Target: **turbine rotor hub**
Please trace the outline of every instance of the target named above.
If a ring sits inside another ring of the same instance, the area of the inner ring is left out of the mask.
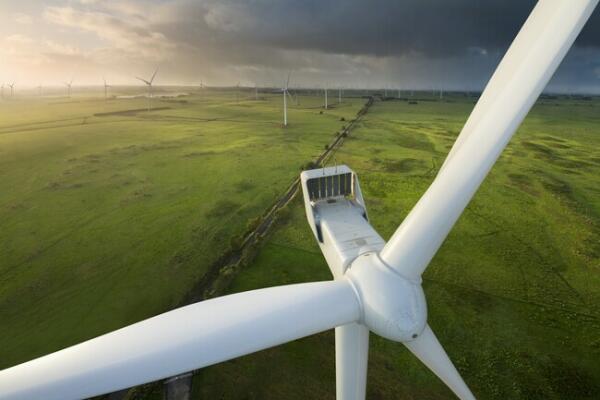
[[[376,252],[368,252],[361,255],[354,260],[346,273],[356,290],[361,303],[362,313],[361,322],[367,326],[373,332],[388,339],[400,342],[407,342],[415,339],[422,333],[427,321],[427,309],[425,297],[420,281],[412,281],[400,275],[384,263]]]

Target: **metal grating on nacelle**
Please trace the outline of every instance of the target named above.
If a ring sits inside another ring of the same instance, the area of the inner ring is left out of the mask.
[[[343,173],[345,174],[330,175],[309,179],[306,183],[308,190],[310,200],[314,201],[339,196],[350,196],[352,193],[352,173]]]

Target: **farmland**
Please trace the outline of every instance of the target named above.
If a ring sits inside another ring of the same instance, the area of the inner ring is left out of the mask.
[[[261,92],[259,100],[254,100],[254,91],[178,88],[179,96],[155,98],[150,112],[145,98],[131,96],[133,89],[113,93],[107,102],[99,92],[77,92],[71,97],[14,97],[0,102],[0,322],[0,368],[11,366],[168,310],[176,306],[213,263],[281,193],[298,174],[301,166],[317,156],[346,122],[340,120],[353,118],[365,99],[347,99],[343,104],[321,112],[321,97],[301,96],[299,104],[290,106],[288,128],[281,128],[281,95]]]
[[[290,110],[290,127],[281,128],[281,96],[266,92],[253,101],[253,93],[211,89],[177,90],[188,94],[154,100],[150,113],[145,98],[114,98],[105,102],[98,94],[80,93],[72,98],[20,99],[0,103],[0,367],[8,367],[176,307],[213,264],[284,191],[306,163],[315,158],[366,102],[356,97],[322,113],[321,98],[305,95]],[[600,151],[600,102],[596,99],[543,98],[536,104],[423,276],[429,307],[429,322],[474,393],[481,399],[594,399],[600,397]],[[418,93],[413,101],[399,100],[377,101],[334,155],[338,163],[346,163],[358,173],[373,226],[387,239],[434,178],[476,99],[454,93],[441,101]],[[335,397],[334,336],[327,332],[198,371],[193,378],[192,398],[257,399],[331,399]],[[269,286],[330,279],[330,273],[307,224],[299,197],[280,212],[275,228],[261,242],[257,254],[218,295]],[[371,335],[368,399],[453,399],[451,392],[399,344]],[[130,398],[162,399],[160,383],[130,393]]]
[[[482,399],[594,399],[600,396],[600,164],[600,102],[563,99],[540,99],[433,260],[423,277],[429,308],[429,322],[475,395]],[[358,173],[373,226],[387,239],[431,182],[473,105],[471,99],[451,98],[444,102],[420,101],[416,105],[403,101],[377,102],[335,156],[338,162],[348,164]],[[335,397],[334,332],[327,332],[198,371],[193,382],[194,398],[259,399],[331,399]],[[227,292],[235,292],[269,286],[330,279],[330,274],[305,219],[303,205],[298,198],[282,215],[278,226],[266,241],[256,259],[238,275]],[[402,345],[371,335],[367,399],[453,399],[453,395],[438,379],[415,359]]]

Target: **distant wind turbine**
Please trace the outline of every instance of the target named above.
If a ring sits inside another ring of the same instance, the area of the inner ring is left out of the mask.
[[[66,82],[64,83],[67,88],[67,97],[71,98],[71,90],[73,79],[73,77],[70,82]]]
[[[342,103],[342,90],[341,85],[338,89],[338,103]]]
[[[158,67],[157,67],[149,81],[139,77],[135,78],[139,80],[146,84],[148,88],[148,110],[149,112],[151,108],[152,90],[152,86],[153,82],[158,70]]]
[[[11,98],[13,97],[14,93],[14,88],[15,82],[11,83],[13,84],[8,84],[9,88],[10,86],[11,92]]]
[[[283,126],[287,128],[287,97],[289,96],[291,100],[292,98],[288,90],[291,71],[288,75],[287,80],[284,87],[281,89],[283,96]]]
[[[324,101],[325,99],[324,108],[327,109],[328,109],[328,89],[326,84],[324,91],[324,97],[325,95]]]
[[[104,97],[106,102],[107,100],[108,88],[110,88],[110,85],[108,85],[105,78],[103,76],[104,88]]]

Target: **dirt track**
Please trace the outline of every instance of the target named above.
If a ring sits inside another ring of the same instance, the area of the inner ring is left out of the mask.
[[[261,217],[260,222],[254,229],[246,233],[239,248],[225,254],[209,267],[208,271],[204,276],[192,289],[184,298],[183,302],[180,306],[186,305],[209,298],[215,295],[218,288],[214,287],[217,280],[224,269],[231,266],[237,265],[241,260],[244,254],[253,248],[264,235],[268,233],[275,220],[277,212],[289,203],[299,191],[299,176],[291,183],[285,191]],[[340,132],[321,154],[313,161],[315,165],[321,166],[343,144],[344,139],[367,112],[376,99],[370,97],[358,113],[355,119],[349,122],[348,126]]]

